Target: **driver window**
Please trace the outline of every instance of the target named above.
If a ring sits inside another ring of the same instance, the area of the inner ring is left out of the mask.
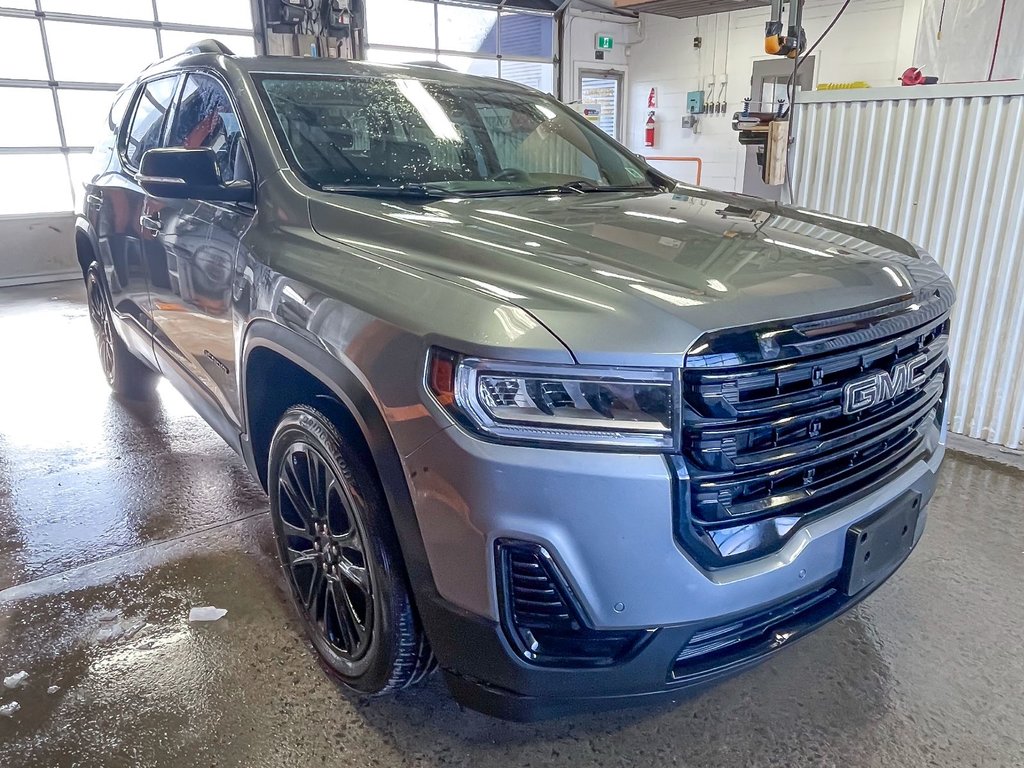
[[[188,74],[176,112],[168,146],[190,148],[211,148],[216,154],[218,166],[224,181],[253,179],[238,120],[231,102],[222,85],[215,78],[201,74]]]

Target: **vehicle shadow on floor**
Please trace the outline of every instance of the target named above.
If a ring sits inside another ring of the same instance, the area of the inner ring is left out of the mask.
[[[571,765],[650,764],[749,765],[764,762],[777,765],[802,765],[794,756],[801,751],[819,750],[815,762],[838,762],[882,745],[892,737],[885,719],[890,672],[875,642],[868,618],[855,612],[783,652],[765,664],[704,693],[678,702],[562,718],[534,724],[507,723],[460,708],[452,701],[438,674],[425,686],[393,697],[361,701],[356,708],[366,723],[394,745],[396,751],[438,765],[463,762],[474,765],[543,765],[550,761]]]

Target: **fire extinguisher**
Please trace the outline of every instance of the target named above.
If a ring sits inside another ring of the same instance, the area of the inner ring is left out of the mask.
[[[656,124],[654,111],[650,111],[645,126],[645,133],[644,146],[649,147],[655,147],[655,126]]]

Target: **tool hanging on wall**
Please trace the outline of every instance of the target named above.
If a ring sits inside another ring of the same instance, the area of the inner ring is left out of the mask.
[[[649,111],[645,125],[644,140],[644,147],[655,147],[655,130],[656,124],[655,115],[655,111]]]
[[[758,103],[762,111],[751,110],[752,100],[745,97],[743,111],[734,114],[732,121],[732,128],[739,133],[740,145],[756,147],[756,160],[762,171],[762,179],[767,185],[778,185],[784,183],[789,134],[789,125],[788,114],[785,100],[780,99],[775,103]],[[769,112],[765,107],[773,107]]]
[[[783,16],[785,4],[785,0],[772,0],[770,18],[766,23],[764,49],[767,54],[794,58],[805,50],[807,43],[805,32],[802,26],[802,20],[803,0],[790,0],[789,4],[788,25],[784,36]]]
[[[272,55],[290,55],[338,58],[360,58],[362,54],[364,6],[363,0],[261,0],[267,25],[266,52]]]

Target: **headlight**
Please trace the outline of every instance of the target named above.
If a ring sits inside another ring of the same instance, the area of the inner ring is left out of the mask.
[[[461,356],[435,347],[428,358],[426,383],[435,400],[466,426],[483,435],[506,442],[558,444],[597,448],[623,448],[661,451],[674,447],[675,377],[671,370],[619,369],[510,363]]]

